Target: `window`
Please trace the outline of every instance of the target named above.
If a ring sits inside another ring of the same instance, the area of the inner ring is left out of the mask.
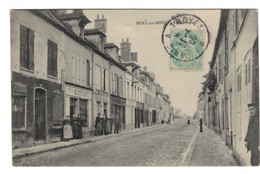
[[[20,28],[20,67],[29,70],[33,71],[34,69],[34,33],[32,30],[21,25]]]
[[[87,84],[85,85],[90,86],[90,62],[91,61],[87,60],[86,67],[86,74],[87,72],[86,77],[86,82]]]
[[[119,96],[123,97],[123,79],[121,76],[119,79]]]
[[[14,96],[12,102],[12,125],[13,129],[18,129],[25,128],[25,123],[26,107],[26,97],[24,96]]]
[[[74,117],[72,116],[76,115],[76,113],[77,99],[75,98],[70,98],[70,117]]]
[[[229,71],[229,59],[228,55],[229,53],[228,48],[229,50],[228,45],[228,32],[226,29],[225,36],[225,69],[226,75]]]
[[[251,73],[251,59],[249,59],[247,63],[245,65],[245,85],[248,85],[250,83]]]
[[[128,80],[127,83],[127,98],[130,98],[130,84]]]
[[[96,89],[101,90],[102,88],[101,89],[102,81],[102,70],[100,66],[96,65]]]
[[[237,88],[238,92],[241,91],[241,78],[242,80],[241,74],[241,70],[239,67],[237,78]]]
[[[88,100],[82,99],[80,99],[80,114],[81,116],[84,120],[84,126],[87,126],[88,120]]]
[[[140,101],[139,94],[139,87],[137,87],[137,99],[135,100]]]
[[[50,75],[54,77],[57,77],[57,44],[49,40],[48,41],[48,75]]]

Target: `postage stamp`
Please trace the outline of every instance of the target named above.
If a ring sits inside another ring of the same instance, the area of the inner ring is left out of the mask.
[[[197,16],[192,14],[179,14],[179,15],[171,17],[165,24],[163,28],[162,37],[162,42],[164,47],[166,51],[170,56],[170,70],[182,70],[203,71],[203,55],[207,48],[210,41],[209,31],[206,24]]]

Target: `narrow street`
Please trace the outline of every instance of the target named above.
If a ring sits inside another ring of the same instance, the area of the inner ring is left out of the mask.
[[[16,166],[177,166],[182,165],[192,137],[198,129],[197,122],[191,121],[191,125],[187,125],[187,119],[176,119],[173,124],[167,125],[162,125],[157,128],[126,135],[115,137],[113,137],[95,142],[80,145],[34,155],[13,160],[13,165]]]

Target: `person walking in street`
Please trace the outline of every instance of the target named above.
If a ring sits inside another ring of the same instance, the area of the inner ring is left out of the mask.
[[[112,118],[114,117],[110,118],[110,134],[114,133],[113,132],[113,129],[114,125],[113,127],[114,123],[114,118]]]
[[[119,120],[118,116],[116,116],[114,122],[114,134],[119,134]]]
[[[104,126],[105,122],[104,121],[104,117],[102,116],[100,120],[101,126],[101,135],[105,134],[104,133]]]
[[[104,117],[104,134],[107,135],[110,133],[110,125],[109,120],[105,114]]]
[[[259,144],[259,116],[257,112],[256,114],[256,108],[255,103],[252,103],[248,104],[249,113],[250,113],[248,128],[246,136],[244,142],[245,140],[245,145],[247,148],[247,152],[250,151],[251,151],[251,165],[254,166],[259,166],[259,152],[258,148]]]
[[[98,114],[95,121],[96,131],[96,136],[102,135],[101,134],[101,120],[100,115],[101,115],[99,112]]]

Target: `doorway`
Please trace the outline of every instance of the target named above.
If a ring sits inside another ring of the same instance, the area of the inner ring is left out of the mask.
[[[38,88],[36,89],[35,90],[35,140],[39,141],[40,140],[46,140],[46,91],[42,89]]]

